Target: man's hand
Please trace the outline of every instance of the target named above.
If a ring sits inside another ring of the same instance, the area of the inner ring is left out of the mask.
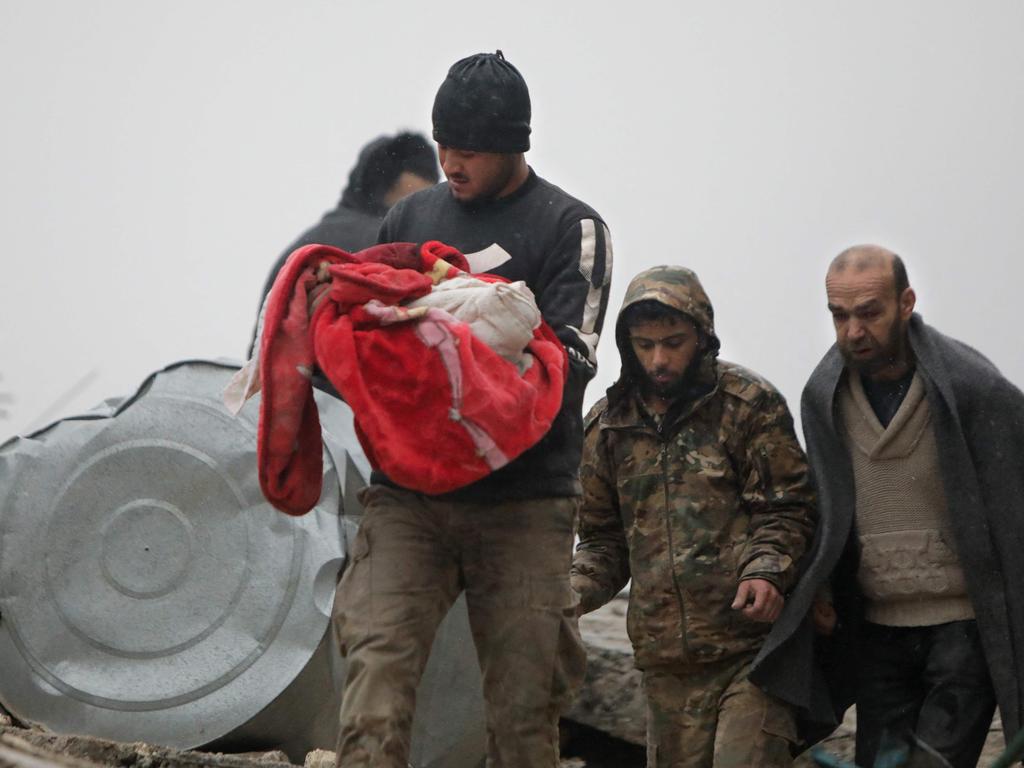
[[[770,582],[763,579],[755,578],[741,581],[731,608],[736,609],[742,609],[743,615],[752,620],[762,622],[774,622],[778,617],[784,604],[784,599],[776,587]]]
[[[831,601],[816,598],[812,605],[811,615],[814,628],[816,633],[823,636],[831,636],[835,630],[837,622],[837,614]]]
[[[587,577],[574,573],[571,575],[571,587],[573,594],[576,599],[575,608],[575,614],[577,618],[596,609],[592,607],[588,610],[584,610],[584,600],[593,595],[594,583]]]
[[[311,289],[308,294],[307,303],[307,309],[309,318],[311,319],[316,310],[329,293],[331,286],[329,283],[317,283]]]

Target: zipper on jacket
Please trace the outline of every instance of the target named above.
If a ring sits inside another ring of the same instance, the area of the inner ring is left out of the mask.
[[[664,517],[667,537],[670,570],[678,604],[681,620],[680,624],[681,630],[680,638],[684,663],[690,662],[687,638],[687,616],[681,589],[677,579],[674,556],[675,552],[671,523],[671,511],[669,507],[668,442],[665,441],[659,427],[658,435],[662,443],[661,452],[663,480],[663,491],[665,495]]]

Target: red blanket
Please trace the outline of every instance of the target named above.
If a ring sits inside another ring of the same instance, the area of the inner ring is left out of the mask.
[[[310,379],[316,365],[353,409],[357,434],[371,464],[404,487],[427,494],[444,493],[472,483],[518,456],[545,435],[560,407],[567,366],[565,350],[551,329],[542,322],[527,348],[535,360],[524,374],[473,335],[468,326],[440,309],[406,309],[401,304],[429,293],[434,284],[469,270],[461,252],[434,241],[421,246],[405,243],[381,245],[353,254],[325,245],[304,246],[292,253],[268,296],[260,348],[261,405],[258,444],[259,479],[264,494],[277,508],[290,514],[306,514],[321,496],[322,448],[319,422]],[[502,278],[479,274],[480,279],[499,282]]]

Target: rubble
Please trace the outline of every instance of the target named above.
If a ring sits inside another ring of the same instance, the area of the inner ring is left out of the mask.
[[[86,736],[60,735],[43,730],[0,725],[0,766],[15,768],[94,768],[114,765],[125,768],[293,768],[282,752],[254,753],[242,755],[180,750],[138,742],[126,743]]]
[[[317,749],[308,753],[305,759],[303,768],[334,768],[335,764],[336,756],[335,752],[328,750]]]

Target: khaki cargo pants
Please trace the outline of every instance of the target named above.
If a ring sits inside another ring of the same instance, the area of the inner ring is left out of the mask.
[[[644,671],[643,680],[648,710],[648,768],[776,768],[793,765],[789,747],[796,739],[795,717],[790,706],[768,695],[747,679],[753,654],[723,661]]]
[[[466,592],[469,620],[481,668],[486,709],[488,768],[554,768],[559,764],[558,719],[582,680],[586,660],[575,617],[576,599],[569,582],[577,498],[557,498],[487,504],[443,501],[383,486],[370,486],[361,493],[365,511],[335,602],[334,627],[349,666],[340,717],[338,765],[346,767],[407,768],[416,687],[424,669],[436,629],[461,590]]]

